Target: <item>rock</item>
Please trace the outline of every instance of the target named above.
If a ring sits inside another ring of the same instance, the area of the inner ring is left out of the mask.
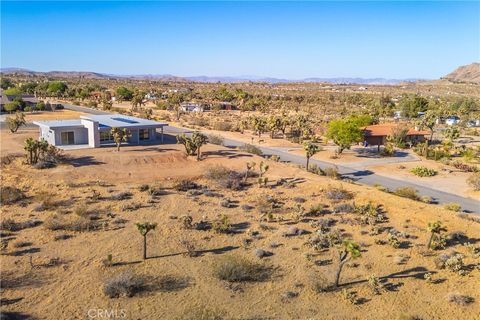
[[[254,250],[254,254],[259,258],[267,257],[272,255],[272,253],[259,248],[258,248]]]

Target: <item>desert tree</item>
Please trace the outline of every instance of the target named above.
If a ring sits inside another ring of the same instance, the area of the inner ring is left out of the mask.
[[[42,155],[46,152],[47,152],[49,145],[47,141],[43,139],[39,140],[36,140],[32,138],[27,138],[24,142],[24,150],[28,153],[26,154],[27,162],[28,164],[33,165],[37,163]]]
[[[260,139],[262,132],[263,134],[266,130],[267,125],[266,121],[263,117],[253,116],[251,119],[251,121],[252,127],[254,131],[258,136]]]
[[[23,113],[17,111],[15,115],[15,117],[7,117],[6,119],[7,125],[11,133],[15,133],[20,127],[21,126],[26,124],[26,121],[24,116]]]
[[[268,117],[266,121],[266,126],[268,130],[270,133],[270,138],[273,139],[277,130],[280,130],[281,126],[281,118],[275,115],[272,115]]]
[[[197,156],[197,160],[200,160],[201,158],[201,147],[207,143],[208,141],[208,137],[205,135],[197,131],[196,131],[193,133],[191,138],[196,149]]]
[[[329,123],[328,128],[326,136],[330,139],[338,146],[338,154],[341,154],[345,149],[349,149],[352,144],[356,142],[360,142],[363,137],[362,132],[357,123],[348,119],[337,119],[339,120],[334,120]]]
[[[335,287],[338,288],[340,279],[341,272],[346,262],[352,259],[357,258],[361,256],[360,250],[360,246],[351,240],[343,240],[341,244],[338,249],[339,257],[339,263],[337,267],[335,278]]]
[[[433,139],[434,129],[435,128],[438,117],[438,113],[434,110],[427,110],[423,116],[419,119],[418,125],[422,128],[427,128],[430,130],[430,134],[429,141],[431,143]]]
[[[137,223],[135,224],[139,232],[143,237],[143,260],[147,260],[147,239],[146,237],[149,232],[157,227],[157,223],[143,222],[145,223]]]
[[[256,165],[256,163],[252,161],[251,162],[247,162],[246,165],[246,169],[244,179],[244,183],[246,183],[250,172],[253,170]]]
[[[440,234],[445,231],[447,231],[447,229],[442,225],[441,221],[437,221],[433,222],[429,222],[427,226],[427,230],[430,234],[427,246],[428,249],[431,249],[432,243],[434,239],[436,239],[440,238]]]
[[[450,126],[443,131],[443,135],[448,139],[451,141],[452,141],[459,138],[460,136],[460,130],[458,126]]]
[[[309,141],[303,144],[303,147],[306,153],[306,166],[307,172],[309,169],[309,162],[311,157],[320,151],[320,148],[315,144]]]
[[[130,135],[130,132],[126,129],[125,128],[123,129],[116,127],[115,127],[111,129],[111,134],[113,137],[113,139],[117,147],[117,151],[120,151],[121,143],[123,142],[127,142]]]

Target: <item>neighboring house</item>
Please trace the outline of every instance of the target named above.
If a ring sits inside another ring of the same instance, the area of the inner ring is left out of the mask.
[[[197,103],[193,103],[190,102],[186,103],[182,103],[180,106],[182,112],[202,112],[204,111],[204,107],[201,105]]]
[[[155,93],[149,92],[151,93],[147,93],[144,98],[148,100],[157,100],[158,98],[158,97]]]
[[[445,123],[446,124],[450,126],[457,124],[460,122],[460,118],[457,116],[450,116],[446,118]]]
[[[371,125],[364,128],[363,127],[364,143],[365,146],[372,145],[376,145],[380,151],[380,145],[385,145],[387,141],[387,137],[391,135],[398,126],[397,124],[380,124],[378,125]],[[412,128],[409,128],[407,135],[407,142],[414,144],[416,143],[425,141],[425,136],[431,135],[429,131],[423,131]]]
[[[3,93],[3,90],[0,95],[0,109],[3,113],[4,110],[5,112],[4,105],[10,102],[14,101],[17,96],[15,95],[8,95]],[[24,94],[20,96],[23,102],[24,100],[25,106],[26,107],[30,107],[34,108],[37,105],[38,101],[33,95],[26,95]]]
[[[472,127],[480,127],[480,119],[474,119],[476,120],[471,120],[466,123],[466,126],[471,128]]]
[[[35,121],[32,123],[40,127],[40,138],[44,139],[49,143],[55,146],[72,146],[70,149],[85,147],[97,148],[103,145],[110,145],[115,143],[111,134],[111,129],[115,127],[128,130],[130,134],[127,142],[131,144],[139,144],[156,140],[160,136],[161,142],[163,142],[163,128],[168,124],[119,114],[109,114],[107,115],[86,115],[80,116],[80,119],[68,120],[46,121]],[[160,134],[156,131],[160,128]]]
[[[401,119],[402,117],[402,111],[395,111],[394,114],[394,119]]]

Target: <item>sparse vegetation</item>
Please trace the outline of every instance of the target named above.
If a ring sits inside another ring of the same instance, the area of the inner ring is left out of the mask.
[[[136,223],[136,226],[140,234],[143,238],[143,260],[147,260],[147,237],[146,237],[149,232],[153,230],[157,227],[157,223],[143,222],[145,223]]]
[[[216,263],[214,267],[214,272],[215,276],[221,280],[232,282],[253,282],[264,281],[268,279],[271,274],[271,270],[263,265],[249,261],[249,260],[236,256],[229,256],[225,257]]]
[[[417,166],[411,170],[412,173],[420,177],[431,177],[436,175],[437,173],[438,172],[434,170],[423,166]]]

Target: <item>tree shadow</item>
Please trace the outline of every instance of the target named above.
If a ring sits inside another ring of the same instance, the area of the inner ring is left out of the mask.
[[[150,146],[140,149],[137,148],[133,149],[125,149],[121,151],[124,152],[146,152],[150,151],[159,152],[178,151],[180,150],[169,148],[163,148],[159,146],[155,147],[154,146]],[[136,144],[135,146],[137,146]]]
[[[34,318],[34,317],[24,313],[18,312],[13,312],[4,311],[0,312],[0,319],[3,320],[33,320],[37,318]]]
[[[74,167],[80,167],[94,165],[98,165],[105,164],[105,162],[102,162],[97,160],[92,156],[84,156],[80,157],[69,157],[66,161]]]
[[[215,157],[233,159],[238,158],[249,157],[253,157],[253,155],[246,153],[242,153],[234,152],[227,150],[217,150],[215,151],[208,151],[202,152],[202,156],[211,157]]]
[[[7,255],[14,256],[22,256],[27,254],[36,253],[40,252],[40,248],[28,248],[30,249],[26,249],[13,252],[12,252]]]
[[[196,256],[200,256],[207,253],[220,254],[222,254],[240,248],[239,246],[226,246],[224,247],[211,249],[199,250],[194,251],[194,252]],[[173,253],[162,255],[147,257],[147,260],[152,259],[162,258],[171,257],[182,255],[187,255],[190,253],[188,252],[176,252],[178,253]]]
[[[382,277],[379,277],[379,280],[397,279],[408,278],[413,278],[417,279],[424,280],[425,273],[426,274],[430,272],[424,267],[414,267],[416,268],[412,268],[408,269]],[[358,284],[365,283],[369,280],[363,279],[340,284],[339,287],[349,287]]]
[[[1,299],[0,304],[2,306],[7,305],[14,304],[24,299],[23,297],[19,297],[19,298],[10,299],[4,298]],[[0,318],[0,319],[4,319],[2,318]]]

